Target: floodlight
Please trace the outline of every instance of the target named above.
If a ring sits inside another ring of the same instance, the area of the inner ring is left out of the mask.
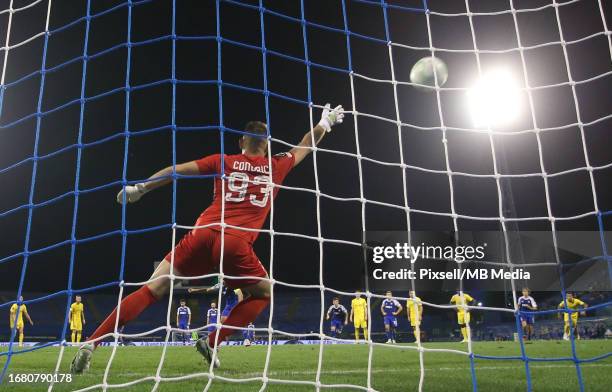
[[[510,72],[501,69],[488,72],[482,75],[473,88],[468,91],[468,101],[469,109],[473,122],[476,127],[496,126],[507,125],[518,116],[520,109],[520,90],[516,81]]]

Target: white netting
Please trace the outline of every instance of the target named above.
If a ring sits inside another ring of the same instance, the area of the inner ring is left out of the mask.
[[[254,329],[267,335],[268,344],[261,376],[245,378],[231,378],[218,375],[210,365],[208,371],[176,377],[162,377],[168,342],[172,333],[180,330],[171,326],[171,312],[175,279],[199,279],[211,277],[241,279],[249,278],[223,274],[223,259],[221,259],[221,273],[194,277],[179,277],[173,273],[156,278],[171,280],[165,325],[139,334],[122,334],[115,325],[115,332],[100,339],[111,336],[115,342],[101,382],[81,390],[121,388],[147,381],[155,381],[153,391],[162,383],[197,378],[208,379],[203,391],[210,389],[214,380],[236,383],[261,382],[261,392],[271,383],[309,385],[318,389],[336,387],[373,391],[372,374],[373,348],[383,344],[368,340],[367,385],[332,385],[321,382],[325,339],[344,341],[326,335],[323,303],[329,293],[349,296],[353,293],[326,286],[324,281],[325,261],[323,248],[326,243],[361,248],[363,242],[342,238],[326,238],[322,227],[321,206],[322,198],[340,202],[360,202],[362,232],[367,231],[366,212],[368,205],[387,208],[405,217],[405,230],[411,231],[413,214],[451,218],[454,231],[460,231],[460,220],[499,222],[508,249],[507,224],[512,222],[549,221],[555,248],[557,222],[578,220],[587,217],[600,218],[609,214],[599,205],[595,173],[612,168],[612,162],[593,166],[591,162],[586,134],[588,128],[611,120],[612,113],[587,120],[581,114],[581,103],[577,89],[581,85],[607,80],[612,74],[611,70],[580,80],[573,76],[568,47],[603,37],[607,40],[611,61],[608,66],[612,65],[612,35],[607,26],[603,1],[557,1],[534,8],[516,8],[514,0],[509,0],[506,9],[486,12],[472,12],[474,1],[465,0],[465,11],[454,13],[439,12],[427,9],[427,2],[410,9],[399,2],[378,2],[369,0],[335,1],[342,17],[341,27],[328,26],[309,21],[306,9],[307,1],[299,0],[299,16],[291,16],[267,7],[266,1],[260,0],[257,4],[230,0],[211,2],[216,14],[216,34],[196,39],[215,41],[218,61],[217,80],[210,83],[217,86],[219,94],[220,131],[225,132],[236,132],[223,123],[223,87],[247,89],[252,92],[265,94],[266,123],[270,123],[269,98],[274,97],[284,99],[288,97],[270,90],[267,81],[275,77],[267,69],[267,60],[271,55],[305,63],[308,85],[307,100],[293,99],[308,108],[310,127],[314,125],[323,102],[314,102],[311,86],[311,68],[345,72],[349,82],[351,102],[343,102],[347,114],[353,117],[354,152],[320,147],[312,147],[314,188],[276,185],[279,189],[308,193],[316,198],[316,235],[275,231],[275,211],[273,202],[268,227],[257,231],[270,236],[269,279],[272,286],[272,298],[266,327]],[[437,106],[430,109],[438,114],[438,125],[424,126],[401,119],[402,103],[398,89],[403,86],[415,86],[410,81],[399,78],[396,68],[396,50],[419,51],[426,55],[443,57],[445,53],[474,55],[478,75],[483,74],[482,55],[519,53],[523,85],[521,89],[527,96],[531,126],[510,132],[497,130],[490,126],[482,128],[455,126],[445,120],[443,93],[468,91],[468,86],[439,87],[432,88]],[[33,162],[32,179],[28,203],[0,213],[0,219],[27,207],[29,215],[24,252],[2,258],[2,263],[23,256],[25,271],[29,254],[36,251],[27,247],[33,210],[54,201],[34,202],[37,163],[48,156],[38,154],[40,121],[43,116],[62,107],[43,110],[43,96],[46,73],[50,71],[46,62],[48,38],[56,32],[48,29],[53,7],[51,0],[47,2],[40,0],[16,8],[12,0],[8,8],[0,11],[0,15],[7,14],[5,43],[2,49],[4,58],[1,81],[3,98],[7,89],[17,88],[20,83],[35,75],[41,75],[36,113],[10,121],[1,122],[1,132],[29,118],[37,118],[36,137],[32,156],[2,169],[0,175],[26,162]],[[127,103],[132,91],[163,83],[172,84],[172,122],[166,127],[172,131],[173,165],[177,163],[175,134],[182,124],[176,124],[176,84],[193,82],[178,80],[175,67],[175,55],[177,41],[197,38],[178,35],[175,13],[180,2],[172,1],[171,35],[140,41],[132,41],[132,9],[151,1],[127,2],[97,13],[91,13],[91,2],[87,0],[86,15],[72,23],[84,23],[85,29],[82,56],[71,61],[81,61],[83,65],[80,97],[64,105],[81,105],[79,137],[76,145],[79,163],[82,149],[87,147],[82,140],[83,114],[86,103],[97,98],[86,95],[87,66],[89,59],[99,54],[88,52],[90,22],[100,15],[107,14],[119,9],[127,9],[127,36],[125,42],[115,46],[125,48],[127,55],[127,67],[125,73],[125,86],[110,90],[99,95],[124,94]],[[120,336],[134,338],[148,335],[165,330],[165,341],[156,374],[122,384],[112,384],[110,370],[118,348],[117,342]],[[320,340],[316,373],[313,382],[270,378],[270,363],[274,333],[295,338],[317,336]],[[322,305],[319,317],[319,330],[315,333],[292,333],[274,328],[274,286],[319,290]],[[293,237],[318,242],[318,257],[319,278],[317,284],[295,284],[275,279],[274,240],[279,237]],[[135,85],[131,83],[130,58],[133,47],[165,39],[172,40],[172,67],[170,79]],[[530,177],[543,178],[546,206],[546,215],[521,217],[505,215],[501,180]],[[471,134],[482,134],[488,137],[493,166],[493,174],[481,174],[453,170],[450,157],[448,135],[453,132]],[[551,204],[550,178],[587,171],[593,202],[589,211],[556,217]],[[458,212],[455,203],[454,181],[457,177],[488,178],[495,180],[499,213],[492,216],[475,216]],[[234,85],[223,81],[222,45],[239,46],[261,52],[263,68],[263,89]],[[513,138],[526,134],[535,134],[540,169],[534,172],[516,174],[500,172],[494,137]],[[408,194],[409,185],[406,174],[407,169],[424,173],[447,176],[450,199],[450,212],[427,210],[410,206]],[[578,127],[585,165],[552,172],[547,169],[543,152],[542,134]],[[348,158],[356,161],[358,169],[359,195],[351,197],[344,197],[322,191],[319,175],[322,169],[318,164],[321,153]],[[397,144],[399,148],[399,162],[393,162],[362,155],[359,123],[363,118],[393,125],[397,128]],[[440,132],[445,164],[444,169],[435,169],[407,163],[404,150],[406,135],[402,132],[406,129]],[[398,204],[367,198],[364,193],[363,162],[380,166],[401,168],[402,172],[402,203]],[[570,87],[576,121],[567,124],[540,127],[533,93],[558,87]],[[561,46],[568,81],[545,85],[532,86],[526,55],[531,51],[552,46]],[[224,17],[221,8],[224,3],[258,12],[261,29],[259,46],[238,42],[224,36],[222,30]],[[315,62],[310,58],[308,40],[311,29],[319,29],[345,35],[348,69],[339,69]],[[353,69],[351,44],[354,39],[368,40],[388,47],[389,79],[382,79],[363,74]],[[299,24],[304,44],[304,58],[298,58],[266,48],[266,18],[280,18],[289,22]],[[511,15],[517,47],[496,50],[479,48],[477,37],[478,22],[474,18]],[[580,3],[596,3],[601,23],[598,32],[566,41],[560,12],[563,7],[580,6]],[[554,11],[559,40],[531,45],[523,45],[518,19],[521,14],[542,12],[549,9]],[[416,13],[426,20],[428,46],[415,46],[395,42],[390,31],[389,15],[391,11]],[[393,87],[393,117],[386,117],[360,110],[355,84],[357,79]],[[435,46],[432,28],[434,18],[466,18],[470,25],[471,49],[454,49]],[[6,80],[7,64],[10,64],[12,51],[38,39],[45,40],[40,70],[13,80]],[[347,8],[352,3],[371,7],[382,13],[385,30],[384,37],[370,37],[352,31]],[[42,4],[47,5],[46,20],[43,31],[16,42],[11,37],[15,15]],[[423,389],[427,382],[425,367],[428,352],[446,352],[470,357],[472,369],[474,357],[471,338],[466,350],[438,349],[424,347],[418,339],[415,346],[387,344],[383,346],[418,351],[420,368],[419,391]],[[130,107],[128,102],[124,112],[126,140],[122,180],[111,185],[116,186],[131,180],[127,177],[129,132],[135,133],[130,124]],[[79,242],[76,236],[76,211],[81,190],[77,168],[74,190],[61,196],[75,196],[75,206],[70,243],[73,249]],[[297,146],[277,135],[273,125],[268,140],[269,151]],[[176,244],[178,230],[190,230],[196,228],[176,221],[176,214],[173,208],[172,223],[172,245]],[[478,307],[480,310],[513,313],[517,310],[515,281],[511,280],[514,308]],[[123,297],[124,287],[139,286],[151,281],[133,282],[120,281],[118,305]],[[458,307],[422,301],[426,308],[453,309]],[[127,228],[124,208],[122,216],[121,235],[125,238],[131,233]],[[65,345],[61,345],[55,369],[60,374]],[[369,306],[372,299],[385,297],[365,289]],[[173,173],[173,202],[176,206],[176,173]],[[517,266],[508,258],[506,263],[497,263],[512,270]],[[223,233],[226,228],[237,228],[222,221],[218,225]],[[521,266],[551,265],[549,263],[522,263]],[[209,327],[205,325],[189,331],[199,331]],[[22,293],[23,275],[17,294]],[[371,337],[371,323],[368,323],[368,332]],[[580,386],[583,387],[578,365]],[[53,390],[55,384],[49,384],[49,390]],[[347,128],[333,134],[347,132]],[[372,309],[368,307],[370,321]],[[272,172],[268,175],[272,183]],[[396,298],[406,301],[407,297]],[[221,303],[221,290],[218,299]],[[269,164],[272,168],[270,155]]]

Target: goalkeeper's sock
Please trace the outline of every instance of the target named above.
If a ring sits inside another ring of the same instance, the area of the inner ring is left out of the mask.
[[[468,336],[467,329],[466,327],[462,327],[461,330],[461,334],[462,332],[463,338],[464,340],[468,340]]]
[[[354,334],[355,334],[355,337],[356,341],[359,341],[359,331],[356,327]]]
[[[82,333],[81,332],[77,332],[76,335],[76,341],[78,344],[81,340]]]
[[[71,343],[75,343],[76,341],[76,332],[74,331],[72,331],[71,338]]]
[[[257,317],[270,303],[270,298],[257,298],[251,297],[238,303],[232,310],[227,318],[222,324],[237,327],[246,327],[250,321],[254,321]],[[208,341],[210,348],[214,347],[216,343],[216,337],[218,334],[218,341],[222,342],[229,336],[236,332],[236,330],[222,327],[220,330],[216,330],[209,334]]]
[[[23,345],[24,336],[23,332],[20,332],[19,335],[19,347],[22,347]]]
[[[367,328],[364,328],[363,332],[364,334],[364,338],[367,342],[368,338],[368,332]]]
[[[145,285],[139,289],[126,297],[121,301],[118,328],[119,328],[135,318],[146,308],[158,300],[152,293],[148,287]],[[115,323],[117,316],[117,307],[113,311],[103,322],[89,338],[89,340],[93,340],[114,331]],[[99,340],[93,344],[97,347]]]

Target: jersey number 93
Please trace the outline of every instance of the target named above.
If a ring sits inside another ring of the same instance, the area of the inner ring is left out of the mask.
[[[252,181],[250,179],[248,174],[240,172],[233,172],[228,179],[228,191],[225,196],[225,201],[239,203],[244,201],[247,195],[247,189],[250,182],[256,185],[263,185],[260,189],[260,194],[249,194],[249,200],[251,204],[260,207],[265,207],[268,201],[272,187],[269,176],[265,175],[255,176]]]

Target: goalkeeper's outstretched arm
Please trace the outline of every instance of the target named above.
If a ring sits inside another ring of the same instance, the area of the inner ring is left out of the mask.
[[[344,114],[343,107],[339,105],[332,109],[331,108],[330,104],[326,104],[323,111],[321,119],[317,125],[310,131],[305,134],[300,142],[297,146],[290,150],[290,152],[295,158],[294,163],[294,167],[298,165],[307,155],[311,153],[312,149],[322,140],[326,133],[331,132],[332,127],[335,125],[343,122]]]
[[[154,174],[145,182],[134,185],[128,185],[117,194],[117,203],[124,204],[124,198],[129,204],[137,201],[147,192],[168,184],[172,182],[173,166],[169,166],[160,170]],[[176,173],[182,175],[196,175],[200,174],[199,168],[195,161],[191,161],[185,163],[179,164],[175,166]]]

